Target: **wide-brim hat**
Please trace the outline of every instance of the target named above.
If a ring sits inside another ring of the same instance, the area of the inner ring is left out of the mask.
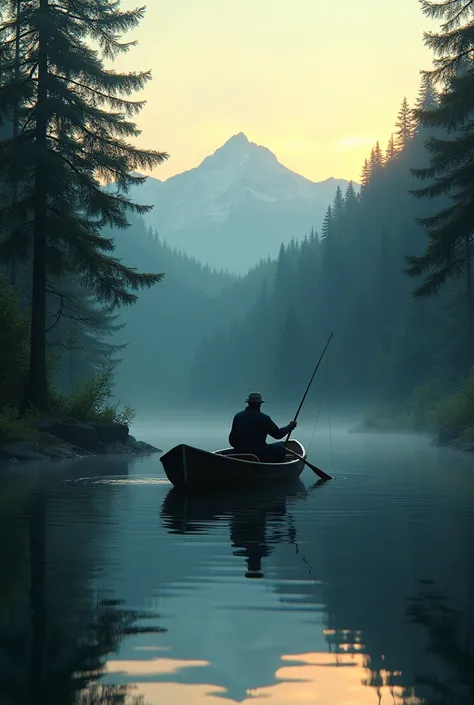
[[[265,403],[265,401],[260,393],[256,392],[251,392],[248,396],[246,400],[246,403]]]

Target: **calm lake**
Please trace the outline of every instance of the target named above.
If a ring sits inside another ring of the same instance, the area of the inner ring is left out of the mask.
[[[318,703],[325,705],[472,703],[474,699],[474,455],[430,447],[429,439],[418,436],[351,433],[335,424],[330,437],[323,424],[312,442],[309,460],[334,473],[336,480],[319,486],[308,469],[294,490],[211,498],[184,498],[171,490],[157,455],[140,459],[102,458],[66,464],[9,465],[0,472],[1,571],[0,580],[0,702],[7,704],[207,705],[264,699],[271,705]],[[138,422],[132,433],[167,450],[181,440],[210,450],[225,446],[229,425],[204,419],[182,419],[170,425],[160,419]],[[313,429],[302,425],[294,435],[309,446]]]

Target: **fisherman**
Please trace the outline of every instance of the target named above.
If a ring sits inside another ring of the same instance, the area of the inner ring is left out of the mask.
[[[285,427],[279,428],[268,415],[261,412],[261,406],[264,402],[261,394],[257,392],[251,392],[246,400],[247,408],[235,415],[229,437],[229,444],[239,453],[251,453],[257,456],[261,462],[281,463],[285,461],[285,443],[276,443],[266,444],[267,434],[276,439],[281,439],[297,426],[296,421],[292,421]]]

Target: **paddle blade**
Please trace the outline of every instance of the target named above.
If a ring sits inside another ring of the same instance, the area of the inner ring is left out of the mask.
[[[317,476],[324,480],[329,480],[333,479],[332,477],[319,468],[308,461],[290,448],[286,448],[287,452],[304,462],[304,464],[308,466]]]
[[[326,473],[322,470],[309,462],[306,460],[304,460],[305,464],[319,477],[323,480],[329,480],[334,479],[330,475]]]

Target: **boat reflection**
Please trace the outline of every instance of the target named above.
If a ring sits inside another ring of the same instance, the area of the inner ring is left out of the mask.
[[[317,487],[324,485],[324,481],[319,481],[308,490],[298,478],[286,486],[254,488],[245,491],[221,492],[210,494],[186,494],[174,488],[169,491],[162,505],[161,515],[169,532],[183,534],[202,533],[210,530],[210,526],[216,522],[228,522],[233,555],[245,558],[247,566],[245,577],[251,579],[263,578],[262,560],[270,555],[275,545],[281,542],[293,543],[295,538],[293,524],[288,514],[288,508],[297,501],[305,497]]]

